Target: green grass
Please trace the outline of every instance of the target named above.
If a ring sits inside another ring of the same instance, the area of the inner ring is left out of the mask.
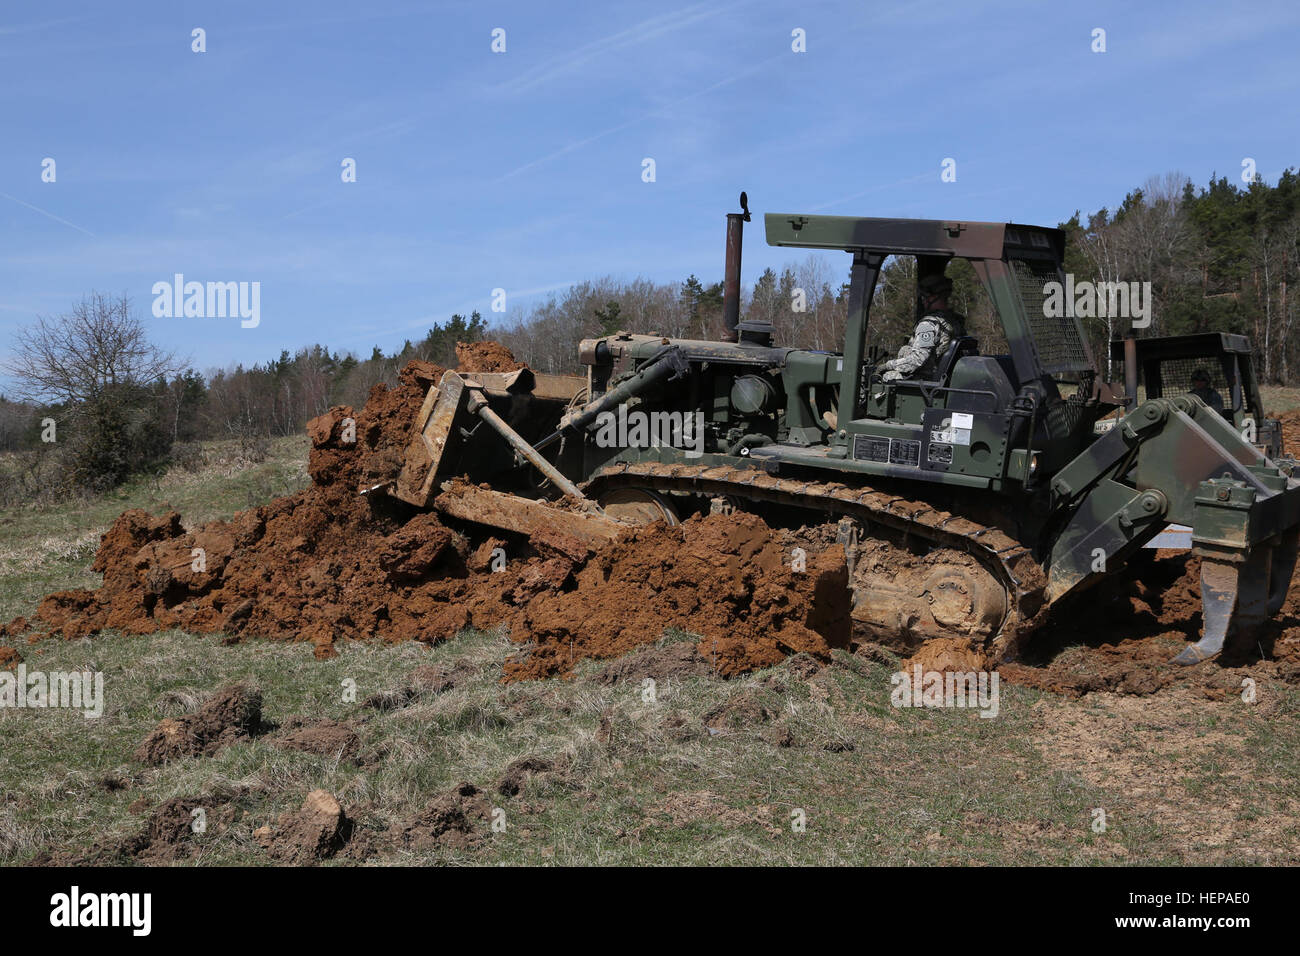
[[[29,670],[97,670],[105,674],[106,713],[96,721],[63,710],[0,710],[0,863],[23,863],[42,851],[76,854],[117,843],[142,829],[150,811],[172,796],[211,801],[208,831],[191,836],[182,863],[263,864],[270,861],[252,831],[299,807],[312,788],[331,790],[377,848],[372,863],[743,864],[1135,864],[1299,862],[1300,698],[1292,687],[1261,681],[1258,705],[1166,693],[1143,699],[1102,694],[1073,701],[1003,684],[1000,715],[990,720],[968,710],[895,709],[888,701],[894,663],[842,653],[809,679],[787,665],[732,681],[701,677],[659,681],[655,701],[646,701],[638,681],[605,686],[594,679],[602,663],[583,662],[573,680],[500,684],[501,663],[514,647],[503,633],[466,633],[440,647],[351,643],[333,660],[316,661],[308,645],[251,640],[227,647],[216,637],[166,633],[20,645]],[[178,508],[192,526],[302,486],[305,441],[280,442],[262,465],[213,464],[199,474],[174,473],[74,507],[0,512],[0,619],[31,612],[46,591],[97,583],[89,568],[97,537],[124,507]],[[134,760],[134,750],[160,719],[192,709],[217,688],[240,680],[261,688],[265,720],[282,725],[292,717],[346,721],[361,738],[361,761],[289,751],[276,746],[276,732],[240,741],[217,753],[150,768]],[[506,816],[504,833],[480,824],[481,839],[470,848],[394,849],[384,838],[462,780],[477,785]],[[345,699],[343,682],[356,681],[358,699],[407,687],[415,667],[460,661],[472,664],[472,676],[452,689],[385,712]],[[509,798],[494,789],[506,767],[524,755],[547,758],[558,768]],[[739,717],[730,721],[705,719],[729,703]],[[1107,813],[1106,832],[1092,832],[1094,807]],[[791,826],[794,813],[807,821],[802,833]]]
[[[20,862],[44,847],[82,848],[124,837],[142,827],[142,817],[127,809],[140,798],[151,808],[170,798],[234,793],[239,818],[193,838],[191,862],[216,865],[267,861],[251,831],[300,806],[306,792],[321,787],[334,793],[362,827],[379,834],[413,816],[434,796],[467,779],[488,791],[513,759],[531,754],[554,760],[563,770],[513,798],[489,793],[506,814],[507,828],[472,849],[382,853],[377,862],[649,864],[920,864],[1077,863],[1106,858],[1087,825],[1091,806],[1118,804],[1112,794],[1051,770],[1034,749],[1028,723],[1036,695],[1012,689],[995,721],[962,711],[897,710],[888,705],[890,667],[844,656],[810,683],[780,668],[730,682],[701,677],[660,683],[656,702],[644,702],[640,685],[603,687],[585,680],[500,685],[497,678],[510,641],[496,634],[469,634],[431,651],[419,646],[348,645],[333,661],[316,662],[306,646],[258,642],[227,648],[213,638],[174,633],[43,644],[28,655],[28,668],[100,670],[106,675],[107,710],[98,721],[65,711],[0,711],[0,731],[6,742],[0,764],[10,797],[0,812],[0,862]],[[366,765],[277,749],[272,735],[246,740],[216,754],[149,768],[133,762],[132,750],[158,721],[232,680],[252,682],[264,692],[264,716],[277,724],[294,715],[350,721],[361,736]],[[467,658],[481,666],[473,680],[444,694],[384,713],[343,701],[341,683],[356,680],[360,697],[399,685],[417,664]],[[702,717],[740,694],[756,698],[772,716],[710,735]],[[1153,862],[1175,861],[1156,828],[1142,826],[1106,838]],[[770,733],[779,726],[791,732],[793,746],[777,746]],[[790,825],[799,810],[807,822],[802,833]],[[124,789],[106,788],[109,779],[128,782]]]
[[[588,662],[575,680],[500,684],[500,664],[512,647],[504,635],[469,633],[441,646],[349,644],[335,660],[315,661],[308,646],[257,641],[229,647],[212,638],[170,632],[148,637],[103,636],[94,640],[44,643],[28,649],[28,668],[103,671],[108,707],[98,721],[63,711],[0,711],[0,770],[8,794],[0,810],[0,862],[20,862],[49,847],[77,850],[118,841],[142,828],[144,817],[127,809],[138,800],[151,809],[171,797],[233,796],[225,818],[214,800],[208,833],[192,836],[190,864],[268,863],[252,831],[299,807],[307,791],[321,787],[334,793],[362,829],[381,838],[462,780],[475,783],[505,812],[506,828],[468,849],[382,850],[370,863],[766,864],[920,864],[924,865],[1250,862],[1238,847],[1200,848],[1182,833],[1196,821],[1199,805],[1226,807],[1251,831],[1266,816],[1294,848],[1295,822],[1277,816],[1296,795],[1295,695],[1278,722],[1238,707],[1214,713],[1246,747],[1145,753],[1146,768],[1188,801],[1184,818],[1171,819],[1124,776],[1089,783],[1086,765],[1063,770],[1040,730],[1043,711],[1106,720],[1106,703],[1072,704],[1020,688],[1004,687],[999,718],[983,719],[972,711],[895,709],[889,703],[891,666],[843,654],[809,681],[782,667],[728,682],[705,677],[659,682],[655,702],[645,701],[638,683],[601,686],[587,678],[598,666]],[[160,719],[191,708],[211,690],[238,680],[262,689],[265,719],[279,725],[292,716],[348,721],[361,737],[364,764],[279,749],[274,734],[243,740],[216,754],[149,768],[132,760],[135,747]],[[460,660],[476,665],[473,678],[449,691],[387,712],[344,700],[343,681],[356,681],[359,699],[404,685],[416,665]],[[561,769],[511,798],[493,791],[506,766],[521,756],[544,756]],[[720,705],[744,697],[770,715],[710,733],[703,718]],[[1120,755],[1169,729],[1158,722],[1117,727],[1112,745]],[[1106,807],[1110,827],[1101,835],[1090,828],[1093,807]],[[1195,715],[1175,732],[1194,741],[1201,730]],[[803,833],[790,826],[796,811],[807,821]],[[777,744],[777,730],[789,731],[791,746]]]

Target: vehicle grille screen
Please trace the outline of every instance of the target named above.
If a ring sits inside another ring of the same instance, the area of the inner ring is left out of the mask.
[[[1055,316],[1045,315],[1044,305],[1046,298],[1044,287],[1047,282],[1062,282],[1062,277],[1052,260],[1012,259],[1011,263],[1018,291],[1028,319],[1032,336],[1044,370],[1051,374],[1084,371],[1092,368],[1092,363],[1086,346],[1081,337],[1077,320],[1069,315]]]

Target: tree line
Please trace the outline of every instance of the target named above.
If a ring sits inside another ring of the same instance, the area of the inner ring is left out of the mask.
[[[495,337],[539,372],[576,372],[580,339],[625,331],[714,340],[722,334],[722,281],[706,282],[693,275],[678,283],[608,277],[583,282],[508,316],[492,330],[478,312],[434,324],[423,338],[389,353],[376,346],[367,358],[315,344],[266,362],[203,373],[151,343],[126,298],[92,294],[60,316],[40,319],[18,333],[5,371],[19,386],[0,400],[0,451],[17,455],[17,464],[0,470],[0,505],[8,498],[104,491],[134,474],[184,459],[205,439],[234,438],[249,459],[261,457],[270,438],[300,433],[306,421],[340,403],[360,408],[374,384],[394,384],[402,365],[414,358],[454,367],[456,343]],[[1291,289],[1300,265],[1300,176],[1289,168],[1272,187],[1258,179],[1242,186],[1215,176],[1199,190],[1181,173],[1154,178],[1126,195],[1120,205],[1061,223],[1068,236],[1065,268],[1078,280],[1151,282],[1153,322],[1138,335],[1165,335],[1214,330],[1246,333],[1256,346],[1258,374],[1264,383],[1295,384],[1300,375],[1300,344],[1295,333],[1298,302]],[[841,349],[848,312],[847,256],[812,255],[801,262],[763,271],[743,294],[742,317],[769,321],[778,344],[831,351]],[[909,336],[915,317],[915,259],[888,259],[874,291],[870,338],[882,352],[894,352]],[[966,315],[968,329],[987,354],[1007,348],[992,305],[969,264],[958,260],[947,269],[955,284],[951,306]],[[1127,320],[1095,315],[1081,321],[1104,370],[1109,340],[1129,331]]]

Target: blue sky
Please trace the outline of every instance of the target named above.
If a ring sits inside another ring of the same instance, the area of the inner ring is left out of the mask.
[[[389,351],[455,312],[490,312],[492,289],[502,287],[513,310],[579,280],[601,276],[721,279],[723,219],[743,187],[754,211],[1054,222],[1108,205],[1150,176],[1178,169],[1201,186],[1213,172],[1235,178],[1250,156],[1268,181],[1298,162],[1296,52],[1300,6],[1290,3],[827,2],[607,3],[217,2],[8,2],[0,6],[0,361],[23,323],[63,311],[89,290],[130,295],[156,341],[189,356],[199,369],[265,359],[315,341],[367,355],[375,343]],[[261,282],[261,324],[245,330],[237,319],[152,317],[152,284],[180,272],[189,280]],[[764,246],[759,219],[746,239],[745,281],[791,260],[791,252]],[[956,159],[957,182],[940,182],[941,162]],[[357,161],[357,182],[340,181],[344,157]],[[1092,53],[1092,30],[1105,29],[1107,52]],[[206,30],[206,53],[190,50],[195,27]],[[506,53],[491,52],[494,28],[505,29]],[[40,180],[45,157],[56,160],[56,182]],[[655,159],[656,182],[641,181],[645,157]],[[806,53],[791,50],[795,28],[806,31]]]

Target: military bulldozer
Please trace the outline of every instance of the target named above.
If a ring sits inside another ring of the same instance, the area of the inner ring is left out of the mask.
[[[1288,460],[1271,460],[1194,395],[1160,395],[1135,404],[1123,385],[1104,382],[1077,320],[1044,307],[1050,284],[1063,281],[1064,233],[1024,224],[775,214],[764,217],[768,244],[798,249],[843,251],[851,260],[846,337],[840,352],[783,347],[767,323],[740,320],[741,239],[750,215],[742,193],[743,212],[728,214],[722,342],[620,332],[579,343],[584,376],[447,372],[426,396],[401,473],[367,488],[468,522],[517,533],[556,528],[596,547],[640,522],[677,522],[698,513],[755,511],[771,525],[843,545],[849,564],[855,623],[913,644],[941,636],[966,638],[994,660],[1008,659],[1061,599],[1125,574],[1127,560],[1170,523],[1188,525],[1201,566],[1204,636],[1174,659],[1191,664],[1219,653],[1230,635],[1246,636],[1283,606],[1300,542],[1300,487]],[[914,377],[883,381],[871,325],[873,293],[888,256],[915,256],[919,275],[940,272],[954,258],[970,262],[1005,331],[1006,353],[984,354],[975,338],[959,336]],[[1116,426],[1099,433],[1095,423],[1114,411]]]
[[[1149,399],[1165,395],[1184,395],[1193,391],[1193,378],[1198,375],[1206,376],[1210,393],[1222,403],[1221,416],[1227,420],[1268,459],[1279,459],[1284,451],[1281,421],[1266,417],[1253,364],[1253,352],[1249,339],[1241,334],[1211,332],[1184,335],[1118,339],[1111,342],[1111,357],[1116,378],[1122,378],[1131,405],[1142,392]]]

